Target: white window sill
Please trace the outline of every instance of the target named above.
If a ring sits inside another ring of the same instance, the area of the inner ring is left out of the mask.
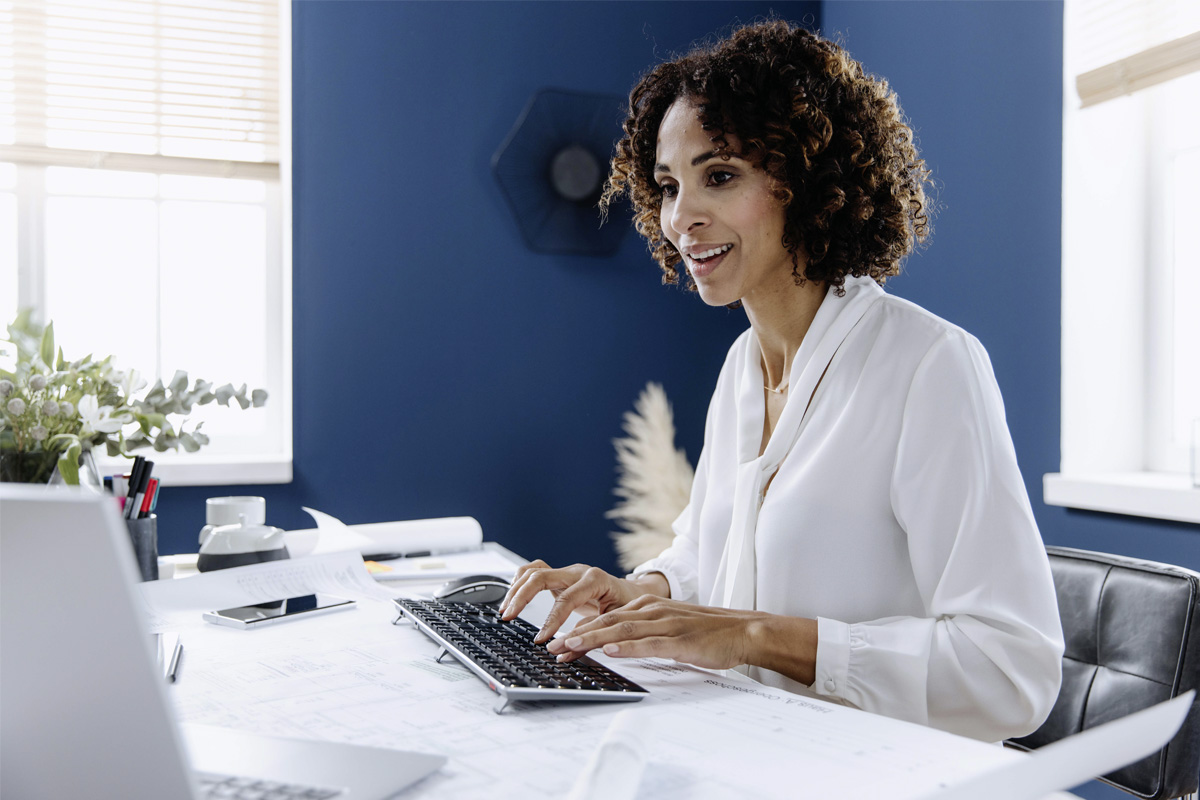
[[[1200,523],[1200,488],[1194,488],[1189,476],[1185,474],[1131,472],[1127,473],[1081,474],[1050,473],[1043,476],[1043,500],[1049,505],[1195,523]]]
[[[137,451],[156,463],[152,474],[168,486],[196,486],[291,483],[293,476],[293,465],[291,456],[206,456],[198,454],[190,454],[185,458],[174,460],[151,451]],[[129,459],[114,459],[105,457],[96,459],[101,476],[127,472],[133,462]]]

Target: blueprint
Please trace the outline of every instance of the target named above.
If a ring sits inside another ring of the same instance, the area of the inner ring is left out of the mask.
[[[498,696],[455,661],[436,662],[439,647],[398,616],[388,596],[427,596],[431,586],[405,582],[381,585],[370,578],[356,554],[335,554],[141,586],[152,626],[183,631],[184,655],[170,693],[182,720],[270,734],[422,751],[448,756],[447,765],[400,797],[477,798],[483,796],[575,799],[778,797],[919,799],[1003,775],[999,786],[1060,787],[1056,775],[1074,768],[1078,780],[1100,768],[1069,751],[1056,762],[1042,758],[1035,771],[1024,768],[1040,758],[758,684],[738,674],[725,674],[660,660],[595,658],[651,691],[642,702],[513,703],[502,715],[493,711]],[[357,609],[247,631],[199,623],[200,613],[219,602],[234,605],[321,589],[358,599]],[[1100,763],[1112,763],[1139,738],[1152,745],[1150,732],[1127,736],[1123,730],[1073,746],[1088,752],[1107,746]],[[550,608],[549,594],[542,594],[521,615],[538,624]],[[1179,723],[1146,722],[1164,742]]]
[[[736,795],[795,797],[794,775],[798,773],[811,797],[845,796],[845,776],[856,775],[865,796],[914,797],[957,775],[966,776],[1017,755],[999,748],[764,687],[738,676],[728,677],[664,661],[599,659],[652,692],[640,703],[517,703],[500,715],[492,711],[497,696],[456,662],[436,663],[437,646],[409,624],[394,625],[390,604],[362,599],[357,610],[249,631],[208,626],[189,631],[179,681],[170,690],[183,720],[275,734],[416,750],[449,756],[447,766],[409,792],[442,798],[515,797],[566,798],[618,711],[632,710],[653,745],[639,788],[639,797],[725,797]],[[656,726],[671,736],[653,737]],[[746,764],[769,765],[747,771]]]

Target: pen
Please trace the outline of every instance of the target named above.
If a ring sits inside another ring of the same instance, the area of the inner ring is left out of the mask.
[[[111,478],[113,495],[118,501],[123,511],[124,508],[124,502],[127,495],[128,480],[124,475],[118,474],[114,474]]]
[[[134,502],[141,479],[145,460],[142,456],[136,456],[130,475],[125,503],[123,507],[123,515],[126,519],[135,518],[136,512],[134,508]]]
[[[177,676],[178,666],[182,651],[181,637],[177,633],[169,632],[152,634],[158,666],[162,669],[164,677],[168,682],[174,682]]]
[[[134,519],[143,517],[142,510],[143,502],[149,486],[154,465],[154,461],[143,460],[142,471],[137,486],[137,490],[134,496],[134,506],[129,516]]]
[[[407,558],[412,558],[427,557],[435,555],[449,555],[459,553],[471,552],[480,549],[476,547],[466,548],[439,551],[423,550],[404,553],[400,552],[387,552],[371,554],[364,554],[362,557],[364,561],[382,561]]]
[[[152,513],[157,492],[159,482],[157,478],[151,478],[148,482],[145,494],[138,516],[141,518],[146,518]]]
[[[364,561],[381,561],[426,556],[430,555],[430,551],[416,551],[412,553],[386,553],[364,554],[362,557]]]
[[[183,649],[182,644],[181,637],[177,637],[175,643],[174,649],[166,670],[166,677],[167,681],[172,683],[176,681],[178,668]]]

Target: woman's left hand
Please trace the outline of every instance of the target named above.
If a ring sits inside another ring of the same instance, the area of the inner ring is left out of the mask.
[[[707,607],[648,595],[644,595],[615,610],[583,620],[571,632],[548,643],[547,648],[562,661],[573,660],[596,648],[601,648],[605,654],[617,657],[658,657],[671,659],[709,669],[726,669],[750,662],[754,624],[769,615],[760,612]]]

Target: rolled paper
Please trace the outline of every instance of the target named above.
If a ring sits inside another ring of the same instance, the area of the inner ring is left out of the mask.
[[[286,537],[290,550],[299,550],[305,542],[315,537],[316,543],[311,552],[318,554],[333,552],[354,551],[364,554],[389,553],[442,553],[475,549],[481,546],[483,539],[481,524],[473,517],[452,517],[347,525],[330,515],[308,508],[304,508],[317,522],[319,528],[288,532]],[[304,555],[304,552],[293,552],[293,556]]]
[[[634,800],[646,762],[648,728],[646,715],[639,716],[635,710],[624,710],[615,715],[599,745],[592,753],[568,795],[568,800]]]

